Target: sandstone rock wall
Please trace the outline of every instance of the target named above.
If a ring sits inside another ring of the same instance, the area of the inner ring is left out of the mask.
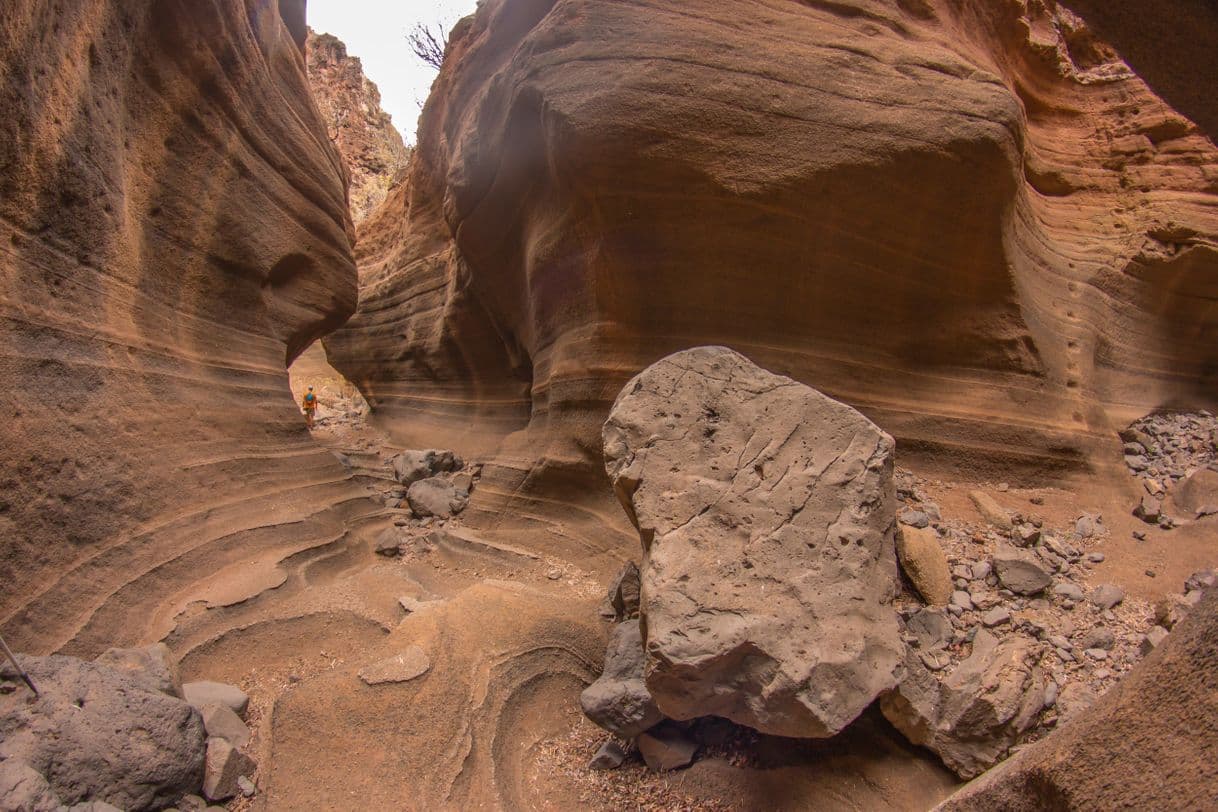
[[[360,386],[384,421],[406,443],[454,443],[461,451],[498,450],[482,498],[538,494],[568,502],[602,489],[596,435],[614,395],[633,373],[668,353],[694,344],[728,344],[761,364],[856,406],[896,437],[904,453],[977,466],[1013,479],[1028,470],[1084,471],[1105,451],[1118,460],[1114,428],[1156,406],[1214,405],[1218,369],[1213,301],[1218,272],[1218,149],[1163,102],[1076,15],[1051,0],[931,0],[812,2],[492,0],[454,30],[449,55],[427,105],[408,179],[360,232],[361,307],[346,329],[327,340],[334,364]]]
[[[344,42],[329,33],[318,34],[310,29],[306,45],[308,75],[311,88],[329,135],[345,160],[350,174],[349,200],[352,219],[357,226],[383,201],[392,185],[399,180],[406,167],[410,152],[388,114],[381,109],[379,88],[364,75],[360,58],[349,56]]]
[[[190,599],[183,589],[267,548],[307,544],[335,528],[320,520],[306,530],[285,525],[351,495],[354,490],[332,456],[311,443],[289,395],[285,365],[315,339],[343,322],[355,307],[356,291],[341,161],[310,98],[304,59],[303,3],[254,0],[10,0],[0,11],[0,376],[6,409],[0,431],[0,630],[16,650],[90,652],[159,635]]]

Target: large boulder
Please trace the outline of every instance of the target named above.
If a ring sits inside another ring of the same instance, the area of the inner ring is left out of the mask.
[[[736,352],[722,347],[701,347],[671,355],[643,371],[623,388],[603,429],[605,463],[616,494],[639,532],[644,547],[640,612],[646,629],[647,685],[663,713],[678,720],[716,714],[769,734],[817,738],[831,736],[846,726],[881,693],[892,687],[903,650],[892,603],[896,588],[893,440],[858,412],[792,380],[764,371]]]
[[[886,718],[913,743],[924,746],[938,754],[946,766],[962,777],[971,778],[994,765],[1005,756],[1020,734],[1031,728],[1043,707],[1045,682],[1037,661],[1034,641],[1017,634],[1001,640],[985,630],[977,630],[971,655],[943,678],[929,670],[912,652],[906,659],[904,674],[897,689],[881,698],[881,709]]]
[[[583,691],[580,698],[581,706],[590,719],[608,731],[624,739],[634,738],[659,723],[663,718],[644,681],[645,656],[639,620],[623,621],[612,628],[606,652],[603,671],[600,677]]]
[[[0,697],[0,758],[24,765],[45,780],[51,793],[63,804],[70,805],[87,800],[104,801],[125,810],[161,809],[201,787],[206,749],[203,724],[198,713],[187,702],[154,689],[138,677],[109,667],[64,656],[36,657],[19,657],[40,692],[35,700],[24,687]],[[16,789],[38,795],[29,774]],[[0,808],[23,808],[7,799],[0,797]]]
[[[440,518],[450,518],[464,510],[469,500],[468,492],[460,490],[452,483],[445,479],[437,477],[430,477],[411,484],[406,495],[407,502],[415,516],[419,518],[435,517]]]
[[[395,477],[401,484],[406,485],[444,473],[459,471],[464,465],[463,461],[451,451],[430,449],[431,450],[407,450],[397,455],[393,460],[393,466]]]

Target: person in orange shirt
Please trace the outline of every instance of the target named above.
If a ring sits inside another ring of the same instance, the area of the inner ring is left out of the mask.
[[[315,413],[318,405],[318,400],[314,392],[313,386],[309,386],[307,391],[302,400],[302,406],[306,417],[306,421],[308,428],[312,429],[314,426]]]

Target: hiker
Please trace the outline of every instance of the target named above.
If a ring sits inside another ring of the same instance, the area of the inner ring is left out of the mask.
[[[302,404],[306,417],[306,421],[308,428],[312,429],[314,426],[314,418],[318,402],[313,386],[309,386],[307,391],[302,400]]]

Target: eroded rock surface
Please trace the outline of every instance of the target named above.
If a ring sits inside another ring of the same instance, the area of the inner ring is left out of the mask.
[[[677,720],[716,714],[764,732],[788,736],[827,737],[841,730],[893,682],[902,649],[892,605],[896,584],[893,440],[856,411],[790,379],[767,372],[724,347],[702,347],[671,355],[646,369],[623,389],[604,428],[605,465],[620,501],[639,530],[644,550],[640,612],[646,631],[647,685],[662,712]]]
[[[356,306],[356,287],[342,166],[309,93],[303,54],[304,32],[290,15],[304,3],[171,0],[23,0],[5,3],[0,19],[0,317],[0,387],[7,393],[0,468],[0,628],[15,650],[95,655],[165,635],[188,586],[245,558],[331,534],[321,508],[357,492],[331,454],[312,442],[288,393],[285,366],[310,343],[343,322]]]
[[[1057,3],[982,0],[806,3],[767,0],[609,3],[592,0],[491,1],[457,29],[421,121],[419,146],[405,182],[361,229],[361,308],[347,328],[327,340],[336,366],[362,387],[405,443],[441,432],[495,449],[506,437],[496,491],[517,496],[562,494],[572,472],[589,475],[598,429],[623,382],[660,356],[691,345],[722,343],[740,347],[759,363],[856,405],[919,456],[993,470],[1080,472],[1115,449],[1114,429],[1166,402],[1214,402],[1216,360],[1212,299],[1218,264],[1218,150],[1192,123],[1165,104],[1072,12]]]

